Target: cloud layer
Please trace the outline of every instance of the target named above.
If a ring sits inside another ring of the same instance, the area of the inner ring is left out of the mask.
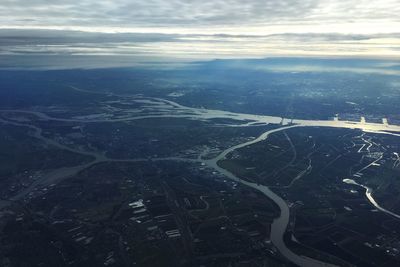
[[[258,57],[282,55],[396,57],[400,57],[400,0],[348,0],[344,1],[330,0],[254,0],[250,1],[234,0],[149,0],[145,1],[131,0],[79,0],[66,0],[62,1],[48,0],[1,0],[0,5],[0,56],[45,55],[84,56],[130,56],[139,58],[158,59],[172,58],[179,59],[203,59],[233,57]]]
[[[113,28],[125,30],[141,28],[153,28],[160,30],[168,28],[187,32],[205,30],[223,31],[229,29],[242,31],[250,28],[268,31],[268,27],[280,26],[290,32],[290,26],[301,26],[305,29],[311,29],[316,26],[333,26],[324,30],[340,30],[340,25],[352,25],[356,27],[364,25],[375,25],[374,30],[392,30],[395,25],[400,22],[400,5],[398,0],[348,0],[344,1],[330,0],[254,0],[250,1],[234,0],[149,0],[145,1],[133,0],[116,0],[112,1],[98,0],[66,0],[62,1],[46,0],[2,0],[0,4],[0,24],[4,27],[77,27],[89,28],[101,30]],[[372,30],[359,28],[360,31]]]

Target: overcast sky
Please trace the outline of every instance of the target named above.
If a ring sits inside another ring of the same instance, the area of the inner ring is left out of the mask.
[[[42,55],[126,55],[159,58],[168,58],[201,59],[234,57],[301,56],[351,56],[400,58],[400,0],[267,0],[254,0],[250,1],[236,0],[116,0],[112,1],[96,0],[0,0],[0,56]]]

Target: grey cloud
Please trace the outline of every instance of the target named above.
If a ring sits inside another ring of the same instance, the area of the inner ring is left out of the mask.
[[[140,43],[180,42],[187,42],[191,40],[197,42],[208,41],[219,42],[230,42],[233,38],[237,39],[250,40],[254,42],[261,42],[279,40],[283,40],[301,42],[324,41],[328,42],[333,41],[356,41],[380,38],[400,38],[400,33],[390,34],[377,34],[369,35],[353,34],[313,33],[299,34],[289,33],[281,34],[259,35],[227,34],[172,34],[150,33],[109,33],[93,32],[71,31],[49,30],[8,29],[0,29],[0,46],[35,45],[78,45],[87,44],[92,47],[95,44],[103,44],[107,43],[122,44],[127,43],[131,44]]]
[[[187,27],[240,26],[274,24],[291,24],[335,22],[349,22],[367,20],[383,20],[400,21],[400,6],[397,0],[349,0],[345,1],[329,0],[253,0],[249,1],[237,0],[116,0],[66,0],[62,1],[48,0],[2,0],[0,4],[0,25],[7,26],[54,26],[141,27]]]
[[[0,7],[1,24],[9,25],[22,24],[28,22],[33,25],[71,25],[88,26],[92,25],[101,26],[159,26],[184,25],[191,26],[219,24],[219,25],[249,23],[256,23],[283,20],[288,20],[308,14],[319,5],[317,0],[271,0],[267,1],[263,0],[244,1],[236,0],[216,0],[212,1],[196,0],[149,0],[145,1],[131,0],[101,1],[88,0],[74,1],[76,0],[54,1],[38,0],[34,1],[26,0],[3,0]]]
[[[256,0],[78,0],[0,0],[0,49],[0,65],[44,65],[48,67],[61,61],[70,66],[88,65],[83,61],[90,60],[95,66],[111,64],[114,66],[134,64],[155,60],[159,61],[228,58],[258,57],[286,55],[316,56],[323,55],[354,55],[359,56],[382,55],[400,57],[399,50],[400,33],[378,34],[382,32],[397,32],[396,23],[400,23],[400,5],[397,0]],[[144,33],[109,33],[100,27],[109,28],[125,28],[132,32],[142,29]],[[376,29],[362,31],[364,21],[372,28],[377,25]],[[81,29],[87,32],[66,30],[44,30],[49,29]],[[346,32],[346,25],[356,25]],[[250,31],[251,26],[261,30]],[[161,32],[174,32],[174,34],[161,34]],[[220,32],[221,34],[206,34],[209,32]],[[150,28],[159,33],[149,33]],[[264,30],[274,34],[262,34]],[[345,26],[334,27],[343,22]],[[223,27],[230,27],[234,30],[227,30]]]
[[[187,54],[193,55],[194,53],[207,55],[211,57],[221,55],[234,55],[239,52],[261,56],[278,51],[293,50],[297,49],[299,53],[303,51],[319,51],[321,45],[332,44],[337,44],[337,51],[349,49],[346,45],[368,40],[386,38],[400,38],[400,33],[394,34],[379,34],[371,35],[349,34],[318,34],[314,33],[304,34],[295,34],[245,35],[216,34],[212,35],[198,34],[170,34],[148,33],[103,33],[72,31],[46,30],[26,30],[4,29],[0,31],[0,54],[5,55],[44,54],[42,55],[55,54],[69,55],[85,54],[142,55],[158,54],[160,57],[164,54],[181,56]],[[366,49],[363,45],[353,49]]]
[[[113,42],[117,43],[132,42],[157,42],[164,41],[162,42],[175,41],[180,35],[169,34],[149,33],[118,33],[112,34],[91,32],[73,31],[47,30],[32,30],[10,29],[0,29],[0,46],[8,45],[33,44],[47,45],[60,44],[89,43],[100,43]]]

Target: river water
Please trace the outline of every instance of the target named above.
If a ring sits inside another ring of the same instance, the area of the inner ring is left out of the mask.
[[[355,181],[351,179],[344,179],[343,182],[348,184],[355,185],[356,185],[365,189],[365,194],[370,203],[377,209],[385,213],[398,219],[400,219],[400,215],[399,215],[388,210],[379,205],[374,198],[372,194],[373,192],[374,191],[370,188],[364,185],[360,184]]]
[[[225,124],[225,126],[245,127],[272,124],[282,125],[282,127],[265,132],[256,139],[228,148],[215,158],[208,160],[199,160],[234,181],[250,187],[262,193],[276,203],[280,210],[280,215],[273,222],[271,226],[271,241],[281,254],[290,261],[299,266],[315,267],[324,266],[335,266],[335,265],[319,261],[311,258],[296,254],[287,247],[284,241],[284,235],[288,226],[290,217],[290,210],[286,201],[272,191],[266,186],[253,183],[240,179],[230,172],[218,166],[218,162],[223,159],[230,153],[236,150],[265,140],[271,134],[288,129],[298,127],[329,127],[338,128],[359,129],[365,132],[371,132],[379,134],[387,134],[400,136],[400,126],[396,125],[390,125],[386,123],[368,123],[363,120],[359,122],[332,120],[310,120],[288,119],[279,117],[249,114],[236,113],[219,110],[200,109],[196,108],[186,107],[171,101],[156,98],[143,98],[137,102],[150,99],[150,101],[143,102],[152,110],[152,114],[138,114],[136,109],[131,116],[117,117],[113,117],[90,119],[68,118],[55,118],[40,112],[19,110],[4,110],[0,112],[11,112],[32,114],[43,120],[63,121],[85,123],[101,123],[137,120],[152,118],[185,118],[193,120],[209,121],[215,119],[230,119],[241,123],[235,125],[231,124]],[[19,126],[26,126],[34,129],[36,137],[58,147],[94,157],[94,161],[88,164],[89,167],[95,163],[106,161],[122,161],[131,162],[149,160],[143,159],[114,160],[106,158],[103,154],[79,151],[58,144],[52,140],[43,137],[40,129],[32,125],[19,124],[8,121],[6,122]],[[358,184],[353,181],[356,184],[365,188],[367,197],[376,208],[400,219],[400,216],[384,209],[377,204],[373,197],[369,188]],[[193,160],[171,157],[157,160],[170,160],[195,162],[197,160]],[[79,171],[87,166],[77,166],[69,169],[73,173]]]

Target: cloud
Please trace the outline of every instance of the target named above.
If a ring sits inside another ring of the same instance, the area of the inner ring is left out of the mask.
[[[76,56],[83,55],[145,56],[168,59],[191,59],[195,60],[220,58],[279,56],[287,55],[298,56],[310,55],[315,56],[342,56],[346,55],[361,56],[386,56],[390,55],[400,56],[400,52],[396,49],[400,44],[400,34],[376,34],[372,35],[328,33],[306,33],[302,34],[292,33],[263,35],[221,34],[172,34],[150,33],[114,33],[44,30],[26,30],[4,29],[0,31],[0,55],[72,55]]]
[[[194,27],[250,26],[278,24],[355,22],[365,20],[382,20],[399,21],[400,7],[397,0],[350,0],[346,1],[328,0],[254,0],[250,1],[234,0],[149,0],[145,1],[133,0],[116,0],[112,1],[98,0],[66,0],[62,1],[46,0],[2,0],[0,6],[0,21],[2,25],[17,26],[23,26],[27,23],[31,26],[50,26],[121,27]]]
[[[1,0],[0,5],[0,55],[7,58],[26,55],[75,57],[84,56],[114,56],[115,58],[132,57],[135,62],[150,60],[189,60],[242,57],[289,56],[327,56],[400,57],[400,6],[397,0],[348,0],[344,1],[330,0],[254,0],[250,1],[234,0],[151,0],[144,1],[134,0],[66,0],[62,1],[50,0]]]
[[[0,14],[3,24],[14,25],[21,25],[29,19],[33,25],[79,25],[114,26],[118,25],[133,26],[186,26],[240,24],[244,22],[249,24],[280,19],[297,17],[306,15],[318,6],[318,0],[305,0],[301,1],[291,0],[271,0],[267,1],[255,0],[251,1],[225,0],[204,1],[200,0],[150,0],[146,1],[128,0],[104,1],[83,0],[79,1],[72,0],[58,1],[34,0],[3,0],[0,6]]]

